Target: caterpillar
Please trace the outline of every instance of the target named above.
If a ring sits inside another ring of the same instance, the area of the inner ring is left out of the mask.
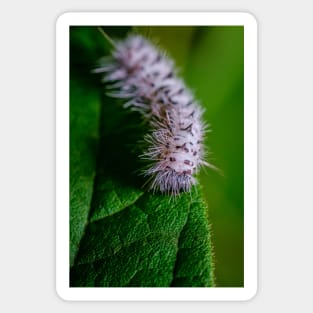
[[[107,94],[112,97],[124,99],[124,107],[139,111],[148,124],[150,132],[143,137],[147,147],[139,157],[149,162],[148,167],[142,170],[142,174],[148,178],[146,183],[149,190],[156,191],[173,195],[177,195],[181,192],[189,191],[196,182],[195,174],[197,174],[201,166],[213,166],[204,160],[206,153],[203,143],[204,134],[209,130],[202,119],[203,110],[190,91],[178,76],[173,62],[159,49],[148,40],[140,35],[131,34],[123,40],[114,42],[114,48],[110,56],[103,57],[94,72],[103,74],[102,80],[107,86]]]

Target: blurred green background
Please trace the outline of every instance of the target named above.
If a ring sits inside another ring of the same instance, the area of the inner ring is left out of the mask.
[[[243,244],[244,228],[244,28],[239,26],[189,27],[103,27],[104,31],[113,39],[124,38],[127,33],[134,32],[140,33],[154,42],[174,60],[177,66],[179,75],[185,80],[187,85],[194,93],[196,98],[205,109],[205,121],[211,125],[211,132],[207,135],[206,144],[210,151],[209,161],[218,167],[219,171],[208,169],[200,173],[200,179],[209,209],[209,215],[213,230],[213,240],[215,255],[215,263],[216,285],[222,287],[236,287],[243,286],[244,280],[244,248]],[[90,70],[95,64],[98,58],[108,53],[109,45],[95,27],[85,27],[71,27],[70,37],[71,41],[71,75],[76,72],[86,79],[89,84],[97,87],[99,83],[99,77],[90,75]]]

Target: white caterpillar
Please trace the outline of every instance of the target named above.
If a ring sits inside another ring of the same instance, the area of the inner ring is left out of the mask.
[[[173,62],[147,40],[138,35],[130,35],[125,40],[116,42],[111,56],[103,58],[95,72],[104,73],[102,81],[108,84],[108,94],[113,97],[125,99],[125,106],[139,111],[148,122],[151,132],[144,137],[148,147],[140,157],[146,160],[150,160],[150,165],[147,169],[143,170],[143,174],[148,177],[149,189],[156,190],[165,193],[176,195],[183,191],[190,191],[191,186],[197,182],[194,176],[198,171],[201,165],[212,166],[204,160],[203,136],[206,130],[201,118],[203,111],[183,82],[176,75]]]

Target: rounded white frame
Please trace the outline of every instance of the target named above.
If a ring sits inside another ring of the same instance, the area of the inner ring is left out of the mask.
[[[258,142],[257,131],[258,120],[257,115],[257,21],[250,13],[232,12],[108,12],[93,12],[85,13],[77,12],[63,13],[57,20],[56,27],[56,181],[56,287],[57,293],[62,299],[80,301],[84,300],[129,301],[170,301],[249,300],[257,294],[257,208],[258,204],[257,189],[258,176],[257,163],[257,146]],[[83,26],[95,25],[120,26],[125,25],[174,26],[185,25],[200,26],[239,25],[244,27],[244,168],[244,287],[190,288],[135,288],[131,287],[123,288],[79,288],[69,287],[69,28],[76,25]]]

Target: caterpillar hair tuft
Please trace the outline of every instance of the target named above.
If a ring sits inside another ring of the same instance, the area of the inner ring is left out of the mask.
[[[213,166],[204,160],[205,156],[205,150],[203,144],[204,134],[208,130],[202,120],[203,110],[183,82],[177,75],[173,62],[161,51],[146,39],[139,35],[129,35],[125,40],[115,42],[113,51],[111,55],[100,60],[99,65],[94,71],[103,75],[102,80],[107,86],[107,94],[112,97],[125,99],[124,107],[139,111],[143,117],[148,123],[150,131],[144,138],[147,148],[139,157],[148,161],[149,166],[143,170],[143,175],[147,177],[147,184],[151,190],[173,195],[177,195],[181,192],[189,191],[196,182],[195,175],[201,166]]]

